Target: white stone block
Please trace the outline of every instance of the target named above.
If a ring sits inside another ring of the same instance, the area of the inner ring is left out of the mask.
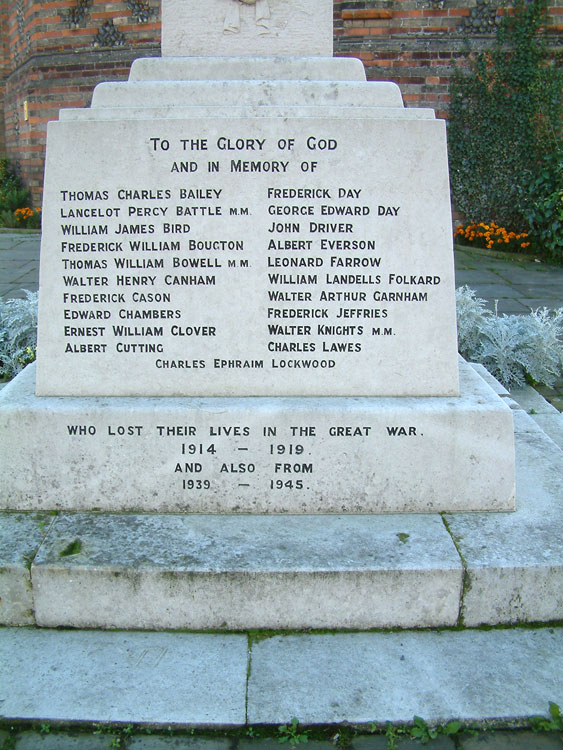
[[[213,119],[50,123],[44,201],[40,283],[38,395],[85,396],[454,396],[458,394],[457,352],[451,224],[444,122],[435,120],[250,119]],[[80,143],[80,148],[68,149],[69,142]]]
[[[458,398],[350,398],[314,399],[62,398],[33,396],[34,366],[30,366],[0,394],[0,470],[6,490],[0,498],[0,507],[17,509],[106,510],[206,513],[368,513],[514,510],[514,460],[512,412],[470,368],[462,364],[462,396]]]
[[[166,81],[162,82],[144,81],[99,83],[94,89],[91,107],[95,109],[106,107],[115,108],[136,106],[140,107],[202,105],[209,107],[230,105],[235,106],[309,105],[320,106],[326,105],[388,107],[403,107],[402,95],[397,84],[390,82],[297,81],[293,80],[273,81],[248,80],[243,81],[220,80],[216,81]],[[211,108],[209,114],[214,114]]]
[[[434,111],[430,109],[417,108],[346,106],[269,106],[256,105],[243,107],[231,106],[214,106],[212,112],[214,118],[238,118],[242,117],[287,119],[288,118],[332,118],[350,120],[364,119],[375,120],[432,120],[436,117]],[[150,115],[154,120],[165,119],[191,120],[197,118],[209,118],[210,108],[206,106],[180,106],[173,104],[151,107],[146,106],[87,109],[62,109],[59,113],[59,121],[84,121],[146,119]]]
[[[512,514],[459,514],[447,516],[448,524],[466,565],[468,580],[464,594],[462,613],[464,623],[468,626],[488,624],[559,620],[563,618],[563,522],[561,512],[561,504],[563,481],[563,453],[523,411],[514,411],[516,434],[516,512]]]
[[[560,677],[563,666],[563,629],[480,631],[463,632],[308,635],[269,638],[256,644],[252,648],[252,669],[248,693],[248,723],[278,724],[297,714],[303,724],[412,722],[413,716],[421,716],[430,724],[444,724],[453,719],[470,722],[497,719],[508,720],[545,714],[549,700],[559,701],[563,696]]]
[[[461,560],[439,516],[304,516],[298,517],[74,514],[61,516],[36,558],[32,570],[37,624],[44,626],[162,629],[193,629],[316,628],[429,627],[457,623],[462,580]]]
[[[470,365],[488,384],[499,396],[506,397],[511,395],[506,388],[494,377],[491,374],[481,363],[477,363],[471,362]]]
[[[201,634],[75,632],[3,629],[0,633],[0,683],[2,687],[2,715],[13,719],[70,722],[114,722],[169,725],[184,724],[207,726],[243,724],[245,720],[245,693],[247,666],[247,642],[245,636]]]
[[[35,624],[34,607],[30,571],[31,563],[53,518],[47,514],[31,513],[0,513],[0,625],[9,626],[19,626]]]
[[[552,440],[563,450],[563,414],[545,399],[532,387],[527,385],[520,388],[512,390],[512,395],[516,402],[526,411],[545,433]]]
[[[353,58],[267,57],[269,58],[251,57],[242,58],[230,57],[170,58],[137,58],[131,65],[129,80],[134,81],[199,80],[269,80],[366,81],[365,69],[361,60]]]
[[[333,6],[331,0],[307,0],[306,4],[298,0],[259,0],[251,3],[228,0],[162,0],[162,57],[187,56],[253,56],[257,55],[272,56],[315,56],[332,57],[333,43]]]

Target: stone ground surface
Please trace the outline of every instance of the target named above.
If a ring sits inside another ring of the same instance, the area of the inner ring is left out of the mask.
[[[23,731],[5,735],[8,745],[0,746],[0,750],[66,750],[107,750],[113,748],[136,750],[278,750],[282,748],[305,747],[309,750],[333,750],[338,747],[332,739],[320,740],[309,739],[306,743],[281,742],[278,738],[252,738],[152,735],[132,734],[129,738],[109,733],[95,734],[60,733],[50,727],[47,734],[34,731]],[[558,733],[536,733],[524,730],[502,731],[478,732],[474,735],[462,734],[454,740],[447,737],[439,737],[427,744],[405,739],[392,746],[384,735],[356,735],[345,745],[339,745],[350,750],[388,750],[391,746],[401,750],[410,748],[427,747],[433,750],[562,750],[563,741]],[[336,729],[331,736],[339,735]],[[0,731],[0,744],[3,735]]]
[[[426,632],[306,634],[280,635],[262,639],[243,634],[152,633],[36,630],[24,628],[0,629],[1,669],[0,685],[0,750],[94,750],[117,747],[147,750],[201,748],[205,750],[269,750],[280,745],[275,727],[297,715],[303,723],[373,722],[410,722],[416,713],[431,723],[456,718],[504,723],[512,727],[534,714],[546,714],[550,700],[563,706],[563,627],[557,622],[551,627]],[[514,262],[460,249],[456,253],[456,285],[468,284],[493,307],[497,299],[499,313],[525,313],[536,307],[556,308],[562,305],[563,270],[529,262]],[[22,297],[22,289],[37,290],[39,234],[0,232],[0,297]],[[561,732],[538,733],[514,729],[439,738],[429,744],[436,750],[563,750]],[[529,388],[512,395],[554,441],[561,444],[561,417]],[[242,726],[269,723],[270,733],[259,727],[205,736],[188,732],[171,737],[167,725],[190,727]],[[389,745],[385,737],[360,733],[347,743],[352,750],[383,750]],[[306,747],[324,750],[335,746],[334,736],[342,731],[336,725],[320,740],[314,733]],[[560,411],[563,403],[563,381],[543,393]],[[114,721],[125,723],[124,733],[113,727],[94,734],[92,724]],[[58,730],[75,722],[85,722],[80,733]],[[398,748],[417,747],[403,739]],[[152,735],[146,733],[147,723],[156,725]],[[297,729],[297,740],[305,730]]]
[[[438,738],[431,744],[437,750],[484,750],[562,748],[560,734],[501,730],[503,726],[520,727],[529,716],[546,715],[549,702],[563,704],[563,628],[555,625],[537,628],[346,633],[308,633],[272,635],[113,631],[62,631],[9,627],[0,631],[0,699],[3,717],[4,747],[19,750],[96,750],[105,746],[154,750],[162,748],[242,749],[279,747],[280,726],[287,726],[297,714],[303,727],[284,734],[288,738],[312,734],[308,747],[334,748],[334,735],[347,736],[355,750],[384,750],[386,738],[367,735],[368,729],[383,728],[388,720],[398,727],[421,715],[430,725],[445,725],[455,717],[471,728],[478,722],[500,726],[499,732]],[[355,737],[344,724],[360,727]],[[59,733],[61,724],[71,733]],[[73,724],[82,726],[79,736]]]

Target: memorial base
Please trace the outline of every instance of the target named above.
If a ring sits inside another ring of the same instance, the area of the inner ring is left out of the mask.
[[[174,629],[338,628],[342,629],[409,628],[552,621],[563,618],[563,571],[562,518],[560,510],[561,449],[547,437],[528,414],[505,396],[514,411],[517,493],[515,513],[492,513],[282,516],[7,512],[0,513],[0,624],[51,627]],[[29,461],[31,452],[21,448]]]
[[[514,509],[514,449],[511,411],[469,364],[460,361],[461,397],[413,398],[127,398],[35,397],[33,366],[29,366],[0,395],[0,470],[5,488],[0,507],[13,510],[124,511],[163,513],[355,514],[478,511],[510,511]]]

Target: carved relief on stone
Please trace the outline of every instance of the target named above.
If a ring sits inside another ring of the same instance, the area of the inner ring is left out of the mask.
[[[240,33],[241,27],[241,5],[255,5],[255,14],[254,18],[256,26],[260,35],[266,35],[270,33],[270,26],[269,22],[271,16],[270,11],[269,0],[228,0],[223,28],[224,34],[233,34]]]

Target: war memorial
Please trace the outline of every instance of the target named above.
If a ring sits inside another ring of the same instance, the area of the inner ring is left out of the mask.
[[[89,109],[64,109],[48,131],[41,258],[38,358],[0,394],[0,465],[5,528],[28,549],[29,567],[15,561],[3,568],[2,622],[7,625],[140,630],[192,630],[429,628],[558,620],[563,613],[555,459],[560,451],[485,372],[457,355],[453,257],[445,123],[430,110],[406,108],[394,84],[366,82],[360,61],[332,58],[332,3],[327,0],[208,1],[164,0],[162,57],[135,61],[128,82],[99,84]]]

